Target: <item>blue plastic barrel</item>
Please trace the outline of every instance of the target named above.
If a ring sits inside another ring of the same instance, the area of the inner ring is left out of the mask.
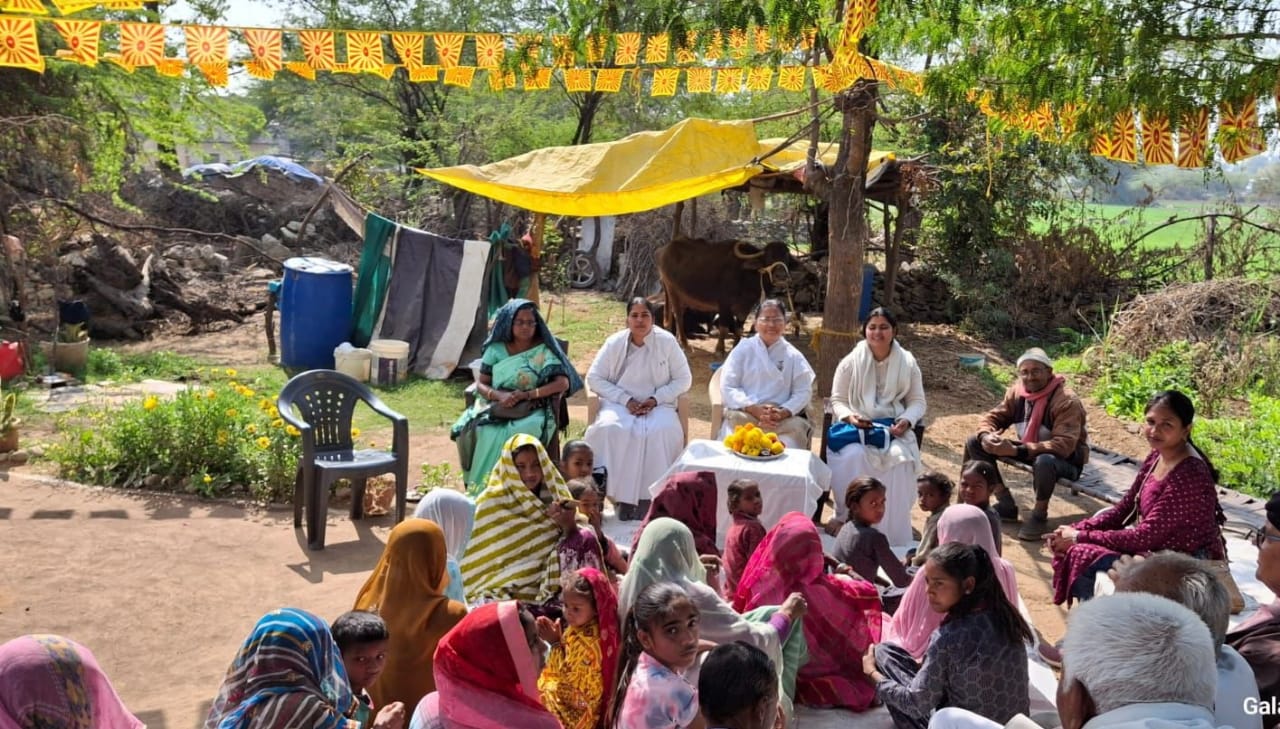
[[[317,257],[295,257],[285,261],[283,278],[279,298],[281,317],[281,365],[293,369],[331,369],[335,366],[333,350],[349,338],[352,307],[353,269],[349,265]]]
[[[863,277],[859,307],[858,322],[865,322],[872,308],[872,291],[876,269],[873,264],[864,264],[863,271]]]

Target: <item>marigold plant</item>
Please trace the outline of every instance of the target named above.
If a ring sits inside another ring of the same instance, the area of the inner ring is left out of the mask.
[[[62,477],[86,483],[132,487],[156,486],[214,496],[246,495],[263,502],[289,501],[292,495],[296,463],[301,451],[297,429],[284,424],[275,407],[275,398],[266,396],[260,383],[235,381],[236,370],[212,371],[227,378],[205,382],[168,400],[150,395],[127,404],[105,417],[98,413],[71,413],[60,424],[61,439],[50,448],[49,456],[58,466]]]

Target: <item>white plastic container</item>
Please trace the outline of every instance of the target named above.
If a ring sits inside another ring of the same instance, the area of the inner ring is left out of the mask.
[[[368,348],[372,355],[372,377],[373,383],[379,386],[387,386],[405,382],[408,375],[408,369],[409,343],[401,340],[379,339],[370,342]]]
[[[374,358],[373,352],[368,349],[352,348],[344,349],[340,347],[334,351],[335,369],[361,382],[367,382],[371,374],[371,368]]]

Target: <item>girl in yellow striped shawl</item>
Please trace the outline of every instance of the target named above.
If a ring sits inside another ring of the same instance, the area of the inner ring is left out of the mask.
[[[572,498],[560,475],[537,438],[526,434],[515,434],[505,442],[499,461],[490,474],[487,486],[477,499],[474,531],[461,565],[468,601],[473,603],[497,600],[546,601],[559,589],[560,568],[557,544],[562,532],[556,521],[566,503],[572,509]]]

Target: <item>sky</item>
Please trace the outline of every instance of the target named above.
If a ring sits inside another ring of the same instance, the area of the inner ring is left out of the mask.
[[[278,27],[282,14],[279,8],[260,0],[228,0],[228,8],[224,22],[227,26]],[[180,0],[170,7],[166,13],[167,17],[175,19],[185,19],[193,16],[189,5],[185,0]]]

